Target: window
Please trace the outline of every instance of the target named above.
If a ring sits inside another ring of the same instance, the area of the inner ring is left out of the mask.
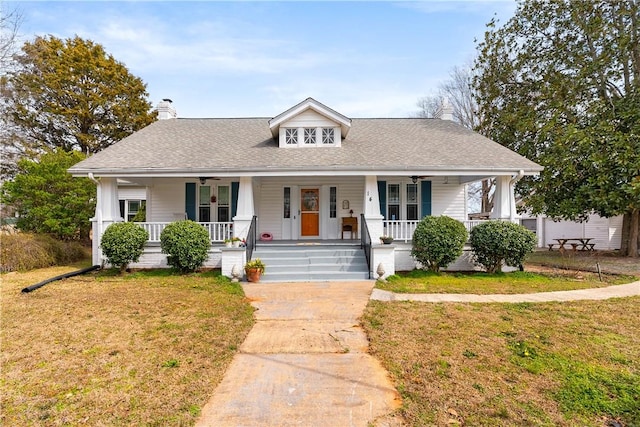
[[[145,200],[119,200],[120,212],[121,217],[127,221],[131,223],[139,211],[145,211]],[[140,219],[140,221],[144,221],[144,219]]]
[[[210,205],[211,187],[209,186],[200,186],[199,191],[199,218],[198,216],[200,222],[211,222],[211,209]]]
[[[229,186],[224,186],[220,185],[222,186],[218,186],[218,196],[217,200],[218,206],[218,222],[230,222],[230,197]]]
[[[292,218],[291,217],[290,205],[291,203],[291,191],[290,187],[284,187],[283,202],[283,218],[288,219]]]
[[[330,187],[330,195],[329,200],[330,198],[329,217],[332,218],[336,218],[337,216],[337,188],[335,187]]]
[[[334,129],[330,128],[324,128],[326,129],[322,129],[322,143],[325,144],[333,144],[334,142]]]
[[[387,218],[391,220],[400,220],[400,184],[388,184],[388,213]]]
[[[304,143],[307,144],[315,144],[316,142],[316,129],[314,128],[305,128],[304,131]]]
[[[407,193],[406,212],[406,220],[418,220],[418,184],[407,184],[406,189]]]
[[[285,129],[285,140],[286,144],[291,145],[296,145],[298,142],[298,130],[297,128],[295,129]]]

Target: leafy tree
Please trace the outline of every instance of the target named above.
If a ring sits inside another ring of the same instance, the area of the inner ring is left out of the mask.
[[[449,72],[449,79],[439,85],[437,94],[420,98],[417,104],[419,108],[417,117],[431,118],[436,117],[443,107],[445,100],[449,102],[453,112],[453,120],[470,130],[479,130],[480,119],[473,82],[475,74],[472,62],[460,67],[456,66]],[[485,179],[479,183],[475,183],[469,187],[469,195],[472,200],[478,201],[480,212],[491,212],[493,207],[494,185],[494,179]]]
[[[479,44],[475,83],[481,114],[481,133],[545,166],[539,177],[522,179],[517,189],[525,198],[526,204],[535,214],[544,213],[551,217],[584,221],[593,211],[604,217],[624,215],[622,253],[637,257],[640,242],[640,72],[640,1],[622,0],[613,2],[554,0],[530,0],[520,2],[514,15],[502,28],[494,21],[490,22],[483,42]]]
[[[67,153],[60,149],[42,154],[37,160],[22,159],[18,163],[18,173],[13,180],[5,182],[2,187],[1,201],[16,208],[18,215],[17,227],[24,231],[49,234],[65,240],[87,238],[91,225],[89,221],[95,211],[96,186],[87,178],[73,178],[66,170],[86,157],[77,151]]]
[[[149,237],[148,232],[138,225],[132,222],[120,222],[109,225],[103,234],[100,243],[104,254],[111,265],[119,268],[121,273],[125,271],[129,263],[138,261],[144,250],[144,247]]]
[[[426,216],[417,225],[413,237],[411,254],[419,262],[433,272],[439,272],[440,268],[445,268],[462,254],[464,245],[467,239],[468,235],[466,228],[461,222],[447,216]]]
[[[85,153],[94,153],[118,141],[155,120],[155,113],[151,113],[151,105],[147,100],[146,86],[141,79],[132,75],[124,65],[105,52],[103,46],[77,36],[64,40],[51,36],[37,38],[32,42],[24,43],[21,54],[16,56],[18,65],[16,70],[9,74],[6,84],[6,107],[10,120],[19,130],[21,149],[32,148],[38,150],[45,148],[60,148],[66,151],[79,150]]]
[[[521,266],[524,262],[525,257],[534,250],[537,242],[535,234],[520,225],[505,221],[486,221],[476,226],[471,230],[470,237],[470,243],[473,250],[476,263],[481,265],[485,268],[487,272],[492,274],[501,272],[503,263],[510,266]]]

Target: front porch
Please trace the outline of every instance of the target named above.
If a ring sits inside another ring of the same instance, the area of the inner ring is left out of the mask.
[[[367,222],[364,218],[359,218],[365,227],[358,239],[332,239],[298,240],[289,239],[275,240],[260,240],[259,235],[248,239],[249,246],[227,247],[223,241],[233,236],[233,223],[200,223],[208,231],[212,245],[209,251],[209,257],[203,266],[207,268],[221,268],[223,273],[231,278],[234,266],[240,271],[248,258],[261,258],[267,265],[267,272],[263,277],[263,281],[353,280],[374,279],[378,277],[380,265],[384,271],[383,278],[393,274],[397,271],[407,271],[418,267],[411,254],[413,233],[419,221],[382,221],[384,234],[394,238],[393,244],[388,245],[382,244],[378,238],[365,238],[370,234]],[[170,222],[156,223],[136,223],[149,232],[150,237],[140,262],[130,265],[134,268],[167,268],[166,255],[161,253],[159,235]],[[467,247],[461,258],[447,268],[451,271],[467,271],[475,268],[472,262],[470,248]],[[463,221],[469,231],[483,220]]]
[[[149,240],[143,256],[132,268],[162,268],[167,266],[166,257],[160,250],[160,236],[166,226],[178,220],[191,219],[201,224],[207,231],[211,245],[205,268],[220,268],[229,278],[234,267],[240,272],[248,258],[259,257],[260,248],[284,251],[287,246],[327,246],[343,244],[356,245],[365,255],[367,275],[374,279],[381,264],[386,276],[402,270],[410,270],[416,267],[411,251],[412,237],[420,218],[429,215],[446,215],[461,221],[469,231],[483,221],[467,219],[467,184],[477,177],[452,176],[442,177],[388,176],[367,175],[363,176],[298,176],[294,185],[288,177],[253,177],[245,176],[224,178],[160,178],[138,179],[138,184],[146,187],[146,221],[137,223],[149,233]],[[117,179],[101,178],[98,182],[98,204],[94,219],[94,236],[99,236],[111,223],[120,221]],[[496,204],[495,219],[512,220],[515,210],[511,210],[513,178],[500,176],[499,182],[506,182]],[[233,238],[246,239],[246,247],[226,248],[223,241]],[[104,264],[98,238],[94,242],[94,264]],[[340,256],[337,251],[330,253],[325,251],[326,265],[339,263]],[[452,267],[462,271],[474,268],[468,261]],[[381,245],[380,236],[389,236],[394,240],[392,245]],[[314,275],[300,275],[298,281]],[[351,225],[346,231],[344,223]],[[347,267],[336,270],[347,271]]]

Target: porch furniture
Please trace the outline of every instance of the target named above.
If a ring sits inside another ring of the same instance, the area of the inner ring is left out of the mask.
[[[341,228],[341,239],[344,239],[344,232],[351,232],[351,239],[353,239],[354,231],[357,237],[358,225],[357,217],[342,217]]]
[[[560,252],[565,252],[565,244],[569,244],[574,252],[578,250],[585,251],[593,251],[595,244],[589,243],[594,238],[558,238],[560,239],[553,239],[558,242],[557,245]],[[551,251],[556,244],[549,244],[549,251]]]

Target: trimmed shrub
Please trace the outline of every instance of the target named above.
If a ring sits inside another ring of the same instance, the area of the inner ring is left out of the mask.
[[[444,268],[454,261],[462,254],[464,245],[468,238],[468,234],[464,225],[459,221],[447,216],[426,216],[418,224],[413,236],[413,245],[411,253],[415,258],[419,262],[433,272],[439,272],[440,268]]]
[[[17,233],[13,234],[0,234],[0,272],[22,271],[48,267],[56,265],[63,265],[83,260],[88,256],[88,250],[76,241],[60,241],[55,239],[48,235],[42,235],[27,233]]]
[[[505,221],[488,221],[478,225],[472,229],[471,234],[470,241],[474,254],[474,259],[477,264],[483,266],[488,273],[492,273],[501,272],[503,263],[512,266],[521,266],[527,254],[531,253],[535,248],[537,240],[535,234],[520,225]]]
[[[103,234],[101,241],[101,248],[109,263],[123,272],[127,267],[129,263],[138,261],[143,252],[145,244],[149,237],[148,232],[141,227],[131,222],[118,222],[110,225]]]
[[[208,257],[208,250],[210,246],[209,236],[207,230],[196,222],[189,220],[184,220],[171,223],[163,230],[160,237],[162,252],[167,254],[167,260],[168,264],[176,268],[182,272],[192,272],[201,267]]]

